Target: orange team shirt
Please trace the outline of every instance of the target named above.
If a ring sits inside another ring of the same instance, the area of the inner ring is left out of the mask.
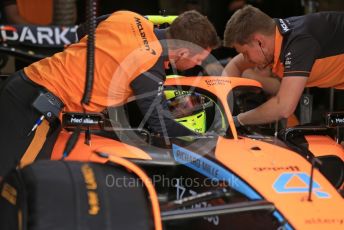
[[[17,5],[19,13],[23,19],[24,18],[27,21],[32,24],[43,25],[48,25],[52,23],[53,11],[53,0],[17,0]]]
[[[333,87],[339,89],[344,89],[344,44],[343,40],[344,36],[344,13],[340,12],[320,12],[318,13],[284,19],[275,19],[276,25],[274,62],[272,71],[279,77],[292,77],[299,76],[308,78],[307,83],[307,87]]]
[[[162,53],[162,46],[154,32],[153,24],[143,17],[135,13],[127,11],[117,11],[111,15],[97,26],[96,33],[95,64],[94,71],[94,83],[90,103],[89,105],[85,107],[88,112],[99,112],[103,110],[108,106],[116,106],[121,105],[129,101],[133,98],[133,93],[130,84],[134,79],[151,68],[157,61]],[[65,103],[65,111],[82,111],[80,104],[84,91],[86,71],[86,38],[84,37],[79,43],[73,44],[64,51],[44,59],[24,68],[24,71],[31,80],[42,86],[60,98]]]

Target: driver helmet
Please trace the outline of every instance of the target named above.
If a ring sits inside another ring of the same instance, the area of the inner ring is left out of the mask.
[[[166,102],[166,106],[169,111],[172,115],[175,121],[183,125],[189,129],[195,132],[202,134],[206,132],[206,113],[204,109],[205,98],[199,94],[195,93],[191,93],[187,91],[173,90],[168,90],[164,92],[167,100]]]

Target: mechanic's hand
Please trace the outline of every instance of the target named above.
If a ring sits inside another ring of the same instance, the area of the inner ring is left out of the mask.
[[[238,116],[233,116],[233,121],[236,128],[239,128],[244,126],[240,121],[238,118]]]

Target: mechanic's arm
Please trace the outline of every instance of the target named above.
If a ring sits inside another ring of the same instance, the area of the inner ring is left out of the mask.
[[[243,125],[248,125],[269,123],[283,118],[287,118],[292,115],[297,105],[305,87],[308,78],[299,76],[289,76],[282,79],[280,88],[276,96],[275,96],[270,99],[265,103],[258,107],[252,110],[242,113],[237,116],[239,122]]]
[[[261,83],[263,88],[264,92],[270,95],[276,95],[278,92],[280,85],[280,79],[276,77],[274,77],[269,67],[268,67],[264,69],[252,68],[246,70],[242,73],[242,77],[255,80]]]
[[[258,124],[273,122],[282,118],[288,118],[294,111],[297,105],[305,87],[313,65],[321,50],[321,47],[317,40],[310,36],[303,35],[294,39],[285,52],[284,60],[289,60],[284,62],[284,72],[280,88],[276,96],[273,97],[265,103],[255,109],[246,112],[238,115],[236,120],[242,123],[243,125]],[[300,75],[295,76],[296,72]]]
[[[134,80],[130,84],[136,97],[136,101],[139,108],[143,115],[148,118],[147,122],[152,130],[157,133],[171,137],[185,136],[196,135],[196,134],[182,125],[176,122],[172,119],[164,115],[165,114],[162,110],[163,93],[162,88],[164,81],[159,73],[155,73],[147,72],[149,73],[144,73],[139,76]]]
[[[18,8],[16,4],[9,4],[4,7],[4,13],[8,22],[11,24],[30,24],[27,21],[20,16]]]
[[[232,59],[229,62],[225,67],[223,71],[222,76],[239,76],[237,77],[242,76],[242,74],[246,69],[253,68],[255,64],[251,63],[244,58],[243,54],[240,53]]]
[[[224,76],[233,76],[240,77],[240,76],[251,79],[255,80],[261,83],[264,91],[270,95],[276,95],[278,91],[280,86],[280,82],[278,78],[272,77],[271,69],[268,67],[264,69],[261,70],[257,68],[255,68],[253,64],[245,60],[244,56],[241,54],[239,54],[229,61],[229,62],[225,67],[222,74]]]

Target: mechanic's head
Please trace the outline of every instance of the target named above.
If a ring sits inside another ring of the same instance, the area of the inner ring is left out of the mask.
[[[193,10],[187,11],[178,16],[166,30],[166,35],[168,39],[168,44],[169,58],[172,64],[179,70],[185,70],[201,64],[204,59],[208,56],[212,49],[217,48],[220,44],[215,28],[207,18],[196,11]]]
[[[224,34],[224,47],[232,47],[236,49],[238,53],[242,54],[246,60],[252,63],[256,66],[262,68],[266,67],[273,62],[274,52],[274,44],[276,24],[273,19],[255,7],[248,5],[236,11],[227,23]]]

